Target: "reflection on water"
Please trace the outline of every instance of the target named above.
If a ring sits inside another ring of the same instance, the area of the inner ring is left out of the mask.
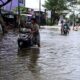
[[[34,79],[32,79],[33,80],[37,79],[40,80],[40,68],[38,64],[38,58],[39,58],[40,50],[39,48],[23,49],[23,50],[20,50],[18,51],[18,58],[20,63],[21,61],[24,62],[24,65],[26,63],[25,67],[27,67],[27,70],[29,70],[31,75],[33,75]],[[30,77],[33,77],[29,75],[29,79]],[[26,74],[27,75],[27,74]],[[31,80],[31,79],[30,80]]]
[[[40,32],[41,38],[41,47],[40,49],[38,48],[25,49],[17,51],[18,48],[17,43],[17,34],[15,34],[12,32],[9,33],[4,36],[0,41],[0,80],[80,80],[80,32],[72,32],[67,36],[61,36],[58,31],[53,31],[49,29],[50,30],[46,29],[48,30],[43,30]]]
[[[38,76],[39,71],[39,68],[37,64],[37,63],[39,56],[40,51],[39,48],[35,48],[27,49],[19,50],[18,52],[17,48],[18,50],[17,41],[17,34],[12,33],[14,32],[10,32],[4,36],[0,38],[0,80],[35,80],[37,79],[33,79],[35,75],[36,78],[36,74],[38,78],[39,74]]]
[[[37,66],[37,61],[39,57],[40,49],[38,48],[30,48],[32,49],[27,49],[19,50],[18,53],[18,58],[20,58],[23,59],[21,58],[25,59],[25,62],[27,58],[28,62],[28,69],[33,72],[36,72],[35,69]]]

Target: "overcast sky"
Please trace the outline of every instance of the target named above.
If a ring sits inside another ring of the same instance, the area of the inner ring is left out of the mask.
[[[25,6],[30,8],[37,9],[38,11],[39,7],[39,0],[26,0],[25,5]],[[44,4],[45,0],[41,0],[41,4]],[[45,8],[41,7],[42,10]]]

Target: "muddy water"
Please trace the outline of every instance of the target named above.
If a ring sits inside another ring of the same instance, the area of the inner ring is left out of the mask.
[[[35,47],[28,49],[18,50],[17,41],[17,33],[10,32],[4,36],[0,39],[0,80],[80,80],[80,31],[71,31],[69,35],[67,36],[62,36],[59,31],[55,31],[51,29],[43,29],[40,31],[41,39],[41,47],[40,49]]]

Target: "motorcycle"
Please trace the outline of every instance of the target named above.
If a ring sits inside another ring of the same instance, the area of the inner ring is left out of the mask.
[[[68,25],[65,24],[63,27],[63,35],[65,35],[69,34],[70,27],[69,29]]]
[[[32,46],[32,38],[31,29],[21,28],[20,31],[18,38],[18,46],[19,48],[28,47]]]
[[[25,47],[28,48],[33,47],[31,46],[35,45],[35,41],[38,46],[41,44],[39,44],[39,40],[36,40],[31,31],[31,29],[23,28],[21,28],[18,38],[18,46],[20,49]],[[39,39],[39,38],[38,37],[38,39]]]

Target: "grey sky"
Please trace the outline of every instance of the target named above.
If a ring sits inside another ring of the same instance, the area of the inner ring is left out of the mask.
[[[39,7],[39,0],[26,0],[25,4],[27,8],[28,7],[30,8],[37,9],[38,11]],[[41,4],[44,4],[45,0],[41,0]],[[45,8],[41,7],[42,10]]]

